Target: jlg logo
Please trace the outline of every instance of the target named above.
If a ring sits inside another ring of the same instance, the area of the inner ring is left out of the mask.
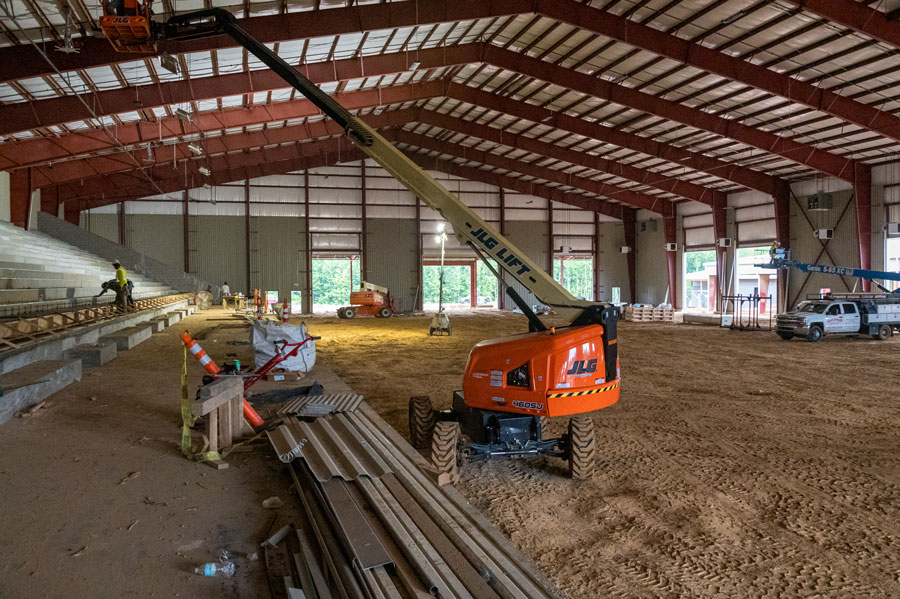
[[[565,373],[568,375],[577,375],[591,373],[595,372],[597,367],[597,359],[591,359],[585,364],[584,360],[575,361],[570,369]]]

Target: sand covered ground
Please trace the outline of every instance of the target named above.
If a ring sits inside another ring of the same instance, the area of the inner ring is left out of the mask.
[[[605,597],[900,597],[900,431],[900,384],[900,336],[884,343],[863,339],[826,339],[817,344],[781,341],[771,332],[733,332],[710,327],[623,323],[619,331],[623,384],[620,403],[594,415],[599,445],[598,471],[591,482],[577,483],[567,478],[564,462],[554,459],[495,461],[465,467],[458,488],[574,599]],[[484,313],[453,317],[453,337],[428,338],[426,317],[343,320],[319,317],[310,321],[314,335],[321,335],[319,354],[399,431],[406,433],[407,401],[411,395],[427,394],[440,407],[448,406],[451,392],[460,386],[468,351],[477,341],[524,330],[524,319],[516,315]],[[560,433],[566,422],[554,421],[550,427]]]

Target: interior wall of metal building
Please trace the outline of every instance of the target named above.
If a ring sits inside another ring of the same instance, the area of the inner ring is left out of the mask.
[[[791,255],[793,259],[808,263],[859,267],[859,250],[855,211],[850,189],[830,192],[832,203],[831,209],[819,211],[809,211],[807,205],[807,195],[796,195],[791,204]],[[840,277],[827,274],[813,274],[809,276],[797,270],[790,270],[788,299],[792,306],[810,294],[818,293],[823,287],[838,292],[861,290],[857,279]],[[834,229],[834,238],[830,240],[820,240],[814,236],[817,229]]]
[[[181,216],[169,215],[126,214],[125,221],[126,226],[125,245],[130,248],[173,267],[184,269],[184,249],[183,220]]]
[[[550,231],[547,222],[533,221],[522,221],[515,220],[506,222],[507,237],[516,246],[539,265],[550,271],[549,238]],[[533,294],[527,291],[524,286],[510,278],[505,279],[512,282],[511,287],[516,290],[530,307],[540,303]],[[514,307],[508,297],[504,297],[502,307],[513,309]]]
[[[636,246],[636,280],[637,294],[636,303],[659,304],[665,300],[668,289],[668,274],[666,258],[664,224],[661,218],[642,220],[637,221]],[[681,253],[680,249],[677,264],[681,263]]]
[[[422,292],[419,288],[419,268],[416,220],[372,218],[366,222],[366,258],[364,280],[386,287],[390,290],[393,298],[399,302],[398,308],[404,311],[413,310]]]
[[[232,291],[257,288],[278,291],[279,299],[287,298],[291,302],[291,291],[299,291],[304,298],[307,285],[307,264],[305,219],[301,217],[257,217],[253,216],[250,220],[250,286],[246,286],[246,273],[233,283],[229,280]],[[305,311],[308,306],[301,306]]]
[[[627,255],[620,253],[621,246],[626,246],[624,226],[622,222],[598,222],[596,257],[595,271],[598,277],[598,300],[611,301],[611,293],[612,287],[620,287],[620,298],[622,302],[632,302],[628,278]]]
[[[189,221],[190,273],[217,285],[228,282],[232,292],[243,291],[247,293],[253,290],[244,289],[246,281],[246,260],[245,221],[243,217],[235,216],[190,216]]]

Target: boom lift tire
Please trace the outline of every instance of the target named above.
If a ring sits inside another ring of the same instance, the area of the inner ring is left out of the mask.
[[[356,310],[353,308],[347,307],[349,308],[344,308],[344,318],[347,319],[351,319],[355,318],[356,314]]]
[[[810,329],[807,335],[807,340],[812,343],[819,341],[823,335],[823,331],[821,326],[815,325],[810,328]]]
[[[459,448],[461,432],[459,423],[454,421],[440,421],[435,424],[432,440],[432,462],[439,473],[448,475],[450,483],[456,483],[459,478]]]
[[[872,337],[877,340],[886,340],[892,336],[892,327],[886,324],[881,324],[876,333]]]
[[[426,449],[431,446],[435,425],[435,415],[431,401],[428,396],[415,396],[410,398],[409,405],[409,429],[411,444],[418,449]]]
[[[570,474],[574,480],[586,480],[592,478],[595,470],[595,443],[593,422],[589,415],[583,414],[572,417],[569,421],[568,430],[568,455]]]
[[[794,335],[792,332],[780,331],[776,334],[783,340],[788,341],[792,339],[793,339]]]
[[[383,318],[387,318],[391,317],[393,313],[390,307],[385,306],[380,309],[376,315],[376,317]]]

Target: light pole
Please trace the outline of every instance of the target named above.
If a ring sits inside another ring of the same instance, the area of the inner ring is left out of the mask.
[[[445,223],[440,223],[438,229],[438,233],[435,237],[435,241],[440,241],[441,247],[441,258],[439,276],[439,306],[438,311],[432,319],[429,329],[429,335],[442,334],[451,335],[451,327],[449,318],[443,311],[442,301],[443,297],[444,264],[445,252],[445,243],[448,238],[445,229]]]

